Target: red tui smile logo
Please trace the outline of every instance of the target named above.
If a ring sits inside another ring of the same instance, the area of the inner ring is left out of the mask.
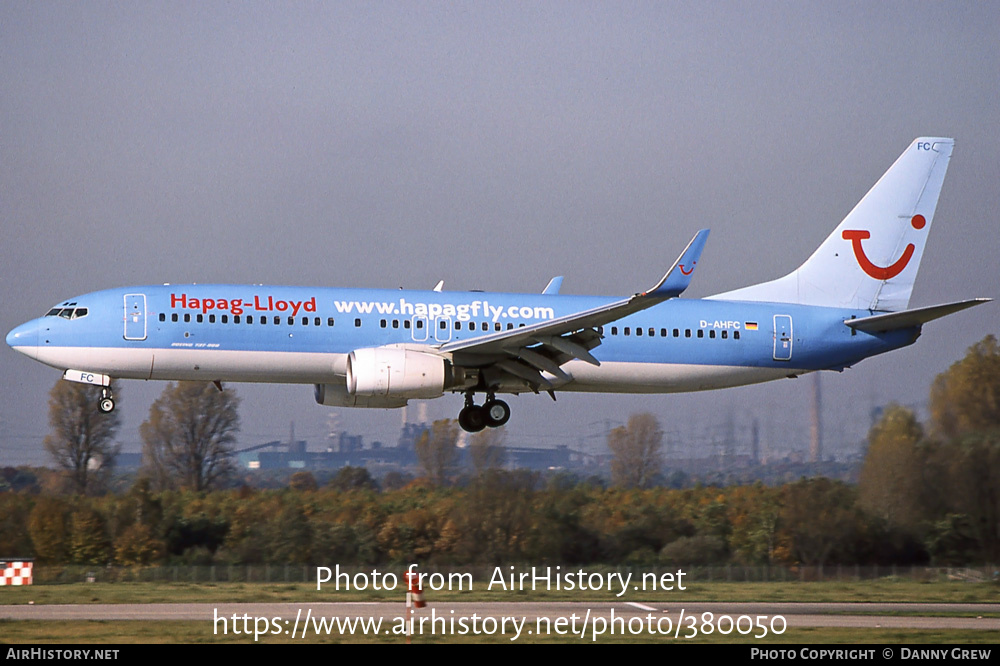
[[[695,268],[696,262],[692,262],[691,267],[686,270],[683,264],[679,264],[679,269],[683,275],[688,276],[692,274]]]
[[[906,268],[915,250],[913,243],[907,245],[899,259],[888,267],[881,267],[874,264],[866,255],[862,245],[863,240],[870,238],[870,232],[862,230],[845,230],[842,234],[843,239],[851,241],[855,256],[862,270],[871,277],[878,280],[886,280],[896,277]],[[925,218],[919,214],[913,216],[910,221],[911,225],[914,229],[922,229],[926,224]]]

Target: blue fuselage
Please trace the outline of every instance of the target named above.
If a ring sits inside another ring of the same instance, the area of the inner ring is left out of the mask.
[[[22,353],[56,368],[85,370],[118,378],[323,383],[343,381],[342,358],[356,349],[400,345],[432,350],[444,343],[470,339],[584,311],[607,303],[612,299],[590,296],[221,285],[159,285],[107,290],[79,296],[54,307],[49,314],[18,327],[7,336],[7,343]],[[567,367],[573,380],[558,382],[560,390],[658,392],[708,389],[756,382],[823,369],[840,370],[865,358],[911,344],[919,334],[919,327],[878,334],[856,331],[843,323],[871,312],[789,304],[673,299],[601,327],[602,341],[591,351],[602,367],[590,367],[573,360]]]

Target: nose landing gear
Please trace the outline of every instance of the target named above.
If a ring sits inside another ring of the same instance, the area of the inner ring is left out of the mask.
[[[103,388],[101,398],[98,404],[98,408],[100,412],[105,414],[110,413],[115,409],[115,402],[110,388]]]
[[[474,404],[474,393],[470,391],[465,394],[465,405],[461,411],[458,418],[460,426],[468,432],[478,432],[487,427],[493,428],[501,426],[508,422],[511,415],[511,411],[507,403],[496,399],[492,392],[487,393],[487,399],[484,405],[478,406]]]

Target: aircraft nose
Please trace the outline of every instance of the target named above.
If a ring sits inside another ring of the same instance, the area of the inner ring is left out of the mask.
[[[37,358],[37,354],[39,323],[35,320],[21,325],[15,328],[8,333],[6,337],[6,343],[14,350],[27,355],[33,358]]]

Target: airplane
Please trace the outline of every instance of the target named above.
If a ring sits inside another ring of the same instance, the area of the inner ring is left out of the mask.
[[[707,390],[765,382],[822,370],[842,371],[866,358],[915,343],[925,323],[991,300],[979,298],[908,310],[909,301],[954,144],[953,139],[926,137],[916,139],[801,267],[781,278],[701,299],[679,299],[689,285],[707,239],[709,230],[699,230],[670,268],[653,287],[624,298],[559,294],[563,277],[555,277],[540,294],[445,292],[441,281],[430,291],[415,291],[245,285],[160,285],[110,289],[68,299],[7,334],[6,344],[26,356],[64,371],[63,379],[102,387],[98,408],[105,413],[113,411],[112,379],[170,380],[215,382],[261,382],[313,384],[316,403],[335,407],[398,408],[413,399],[432,399],[451,392],[465,395],[458,423],[470,433],[507,424],[512,410],[498,395],[566,391],[650,394]]]

